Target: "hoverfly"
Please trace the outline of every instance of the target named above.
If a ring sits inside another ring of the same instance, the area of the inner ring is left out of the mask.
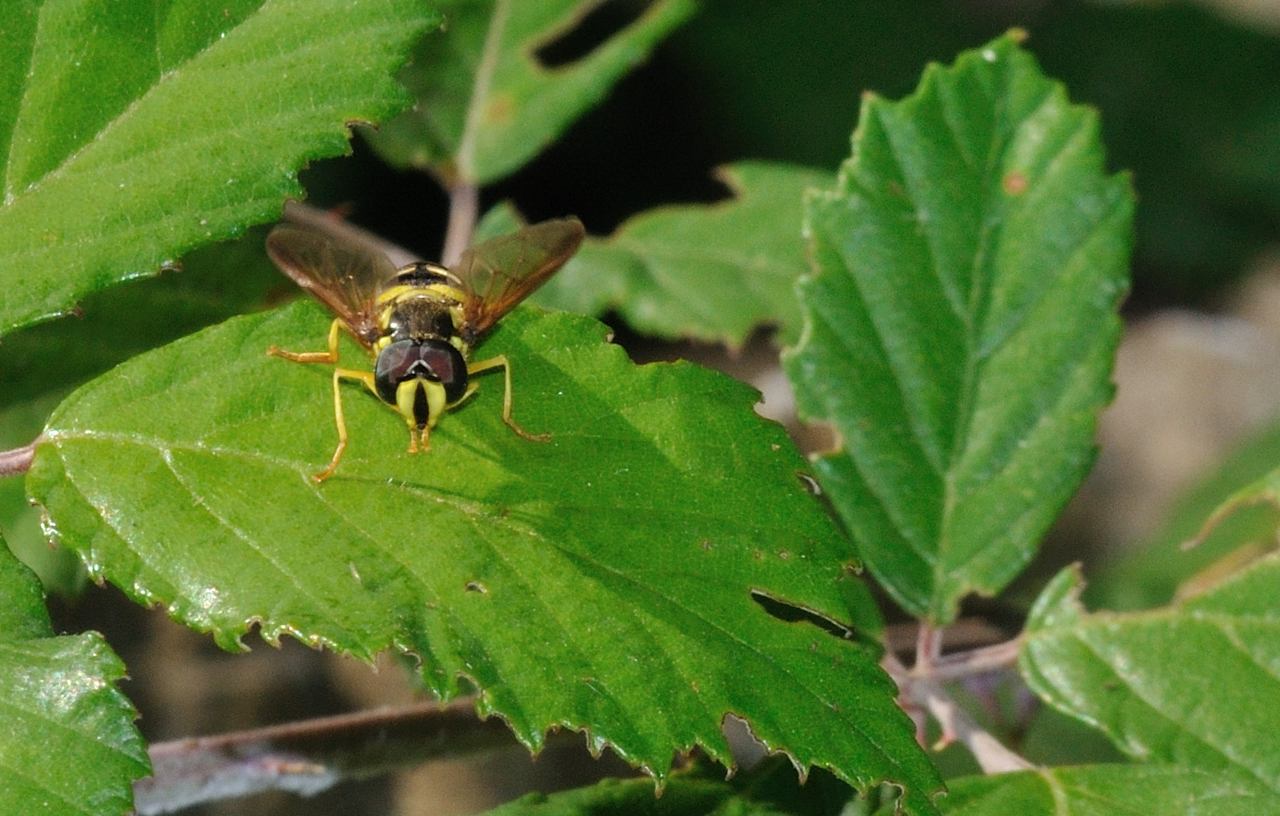
[[[543,222],[470,248],[452,268],[421,261],[397,268],[383,254],[306,227],[284,224],[273,229],[266,241],[268,256],[290,278],[334,312],[325,352],[290,352],[271,346],[267,354],[298,362],[334,364],[332,383],[338,444],[328,465],[312,477],[319,483],[335,473],[348,442],[339,384],[344,380],[356,380],[402,416],[410,430],[409,453],[428,450],[430,433],[444,412],[466,401],[477,390],[470,377],[499,368],[506,372],[502,419],[519,437],[544,442],[548,437],[527,432],[512,419],[510,363],[504,354],[473,363],[469,358],[476,341],[515,306],[558,270],[576,251],[584,236],[583,226],[575,217]],[[373,361],[372,371],[338,367],[338,343],[344,329],[365,347]]]

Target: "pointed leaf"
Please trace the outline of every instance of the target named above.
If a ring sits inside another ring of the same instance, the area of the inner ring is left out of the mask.
[[[746,162],[721,168],[718,175],[735,197],[708,205],[666,206],[633,217],[608,239],[588,240],[580,254],[535,296],[536,302],[565,310],[598,315],[615,308],[635,330],[667,339],[694,339],[740,346],[752,330],[764,324],[780,325],[784,339],[794,341],[801,320],[794,292],[796,280],[809,269],[801,233],[804,193],[811,188],[830,186],[829,173],[780,163]]]
[[[133,724],[135,709],[113,684],[123,677],[123,666],[98,633],[54,637],[36,576],[14,558],[0,539],[0,705],[4,712],[4,728],[0,729],[0,812],[7,814],[124,814],[132,805],[132,782],[150,772],[144,744]]]
[[[403,108],[408,99],[391,77],[416,37],[438,19],[417,0],[241,0],[202,7],[172,0],[124,0],[112,4],[22,1],[5,13],[2,41],[8,46],[0,73],[0,154],[7,157],[0,171],[5,198],[0,208],[0,332],[66,311],[81,297],[112,282],[148,274],[198,244],[233,235],[248,225],[277,217],[285,196],[301,197],[295,170],[307,160],[346,152],[348,122],[377,120]]]
[[[536,3],[511,0],[441,0],[435,4],[447,18],[444,35],[423,40],[401,79],[417,98],[415,109],[366,134],[376,149],[390,162],[437,170],[442,176],[482,185],[517,170],[602,99],[619,78],[647,57],[654,45],[695,11],[695,0],[654,0],[634,22],[571,64],[549,67],[540,62],[539,49],[576,25],[599,0],[540,0]]]
[[[811,196],[806,219],[818,271],[800,289],[806,317],[803,339],[785,361],[803,414],[832,424],[843,439],[840,449],[816,461],[823,483],[874,574],[907,610],[941,624],[954,618],[957,601],[969,592],[996,593],[1030,560],[1044,531],[1083,477],[1092,458],[1096,414],[1111,396],[1109,374],[1120,327],[1115,307],[1125,286],[1133,201],[1126,178],[1105,175],[1096,118],[1090,110],[1070,104],[1062,87],[1046,78],[1011,35],[964,55],[951,68],[929,67],[916,93],[896,104],[869,97],[864,104],[851,160],[844,166],[834,192]]]
[[[1040,697],[1060,710],[1104,731],[1123,752],[1137,759],[1175,763],[1198,769],[1236,771],[1280,794],[1280,557],[1279,553],[1260,560],[1209,591],[1166,608],[1144,613],[1086,613],[1076,599],[1080,589],[1079,575],[1069,569],[1058,576],[1042,594],[1032,612],[1021,660],[1022,674]]]
[[[1188,816],[1249,816],[1280,811],[1280,796],[1242,775],[1174,766],[1099,765],[955,779],[948,783],[949,793],[942,803],[946,816],[1148,816],[1152,814],[1184,814]]]
[[[759,594],[844,625],[866,604],[866,589],[850,574],[847,544],[798,477],[805,467],[780,428],[749,410],[756,395],[744,386],[688,364],[633,366],[620,348],[600,342],[606,328],[585,318],[517,309],[476,352],[479,358],[505,353],[513,365],[514,417],[527,428],[553,437],[542,445],[519,438],[500,421],[501,377],[483,377],[476,397],[442,419],[426,455],[408,455],[404,422],[357,387],[343,389],[351,444],[336,476],[318,487],[308,477],[327,461],[335,441],[328,369],[266,357],[269,344],[304,350],[321,344],[328,321],[316,305],[305,303],[268,315],[235,319],[125,364],[72,395],[53,417],[27,482],[67,545],[81,552],[92,572],[232,648],[253,624],[271,641],[285,634],[365,658],[390,647],[422,656],[425,679],[441,695],[455,694],[462,676],[480,688],[483,710],[500,713],[531,746],[555,724],[582,728],[661,777],[675,751],[697,744],[727,761],[720,721],[731,710],[750,720],[759,737],[804,765],[828,766],[862,787],[884,778],[906,786],[915,812],[932,812],[927,794],[938,782],[870,649],[804,622],[782,623],[753,598]]]

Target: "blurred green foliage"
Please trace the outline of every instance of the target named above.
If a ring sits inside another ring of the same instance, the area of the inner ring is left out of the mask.
[[[746,159],[783,160],[832,171],[847,153],[861,95],[869,89],[893,99],[912,90],[926,61],[945,61],[1015,25],[1024,28],[1045,72],[1066,83],[1073,100],[1099,106],[1111,170],[1132,169],[1139,198],[1135,289],[1129,303],[1139,308],[1200,301],[1237,276],[1251,257],[1280,234],[1280,174],[1276,168],[1280,127],[1280,39],[1190,3],[1002,2],[995,0],[788,0],[705,0],[702,11],[659,46],[648,63],[623,79],[610,97],[516,175],[487,191],[488,204],[509,197],[532,221],[574,211],[597,233],[610,231],[627,216],[659,204],[720,198],[727,192],[711,178],[715,166]],[[429,182],[389,172],[367,154],[361,164],[327,164],[312,175],[310,188],[331,203],[354,202],[360,217],[429,254],[434,251],[442,216],[422,216],[422,204],[444,211]],[[594,34],[601,41],[646,5],[638,0],[614,0],[616,19]],[[397,196],[377,195],[389,181],[400,185]]]

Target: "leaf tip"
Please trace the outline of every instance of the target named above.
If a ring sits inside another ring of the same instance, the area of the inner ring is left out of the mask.
[[[1026,631],[1032,632],[1054,626],[1062,625],[1078,618],[1085,612],[1080,600],[1085,585],[1081,564],[1077,562],[1061,570],[1048,584],[1037,599],[1027,617]]]

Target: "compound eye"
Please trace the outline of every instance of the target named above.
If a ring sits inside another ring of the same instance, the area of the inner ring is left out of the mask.
[[[446,343],[428,343],[423,346],[422,359],[430,371],[430,378],[438,381],[444,386],[447,400],[452,403],[461,397],[465,391],[467,383],[467,372],[465,360],[457,349]]]
[[[378,395],[385,402],[391,405],[396,405],[396,386],[411,375],[410,370],[418,361],[415,342],[408,340],[402,340],[390,344],[379,353],[375,365],[375,384]]]
[[[445,342],[433,340],[418,342],[410,340],[392,342],[379,353],[375,366],[375,384],[379,397],[389,404],[395,405],[398,384],[413,377],[442,383],[449,402],[457,401],[465,393],[467,382],[467,372],[465,360],[457,349]]]

